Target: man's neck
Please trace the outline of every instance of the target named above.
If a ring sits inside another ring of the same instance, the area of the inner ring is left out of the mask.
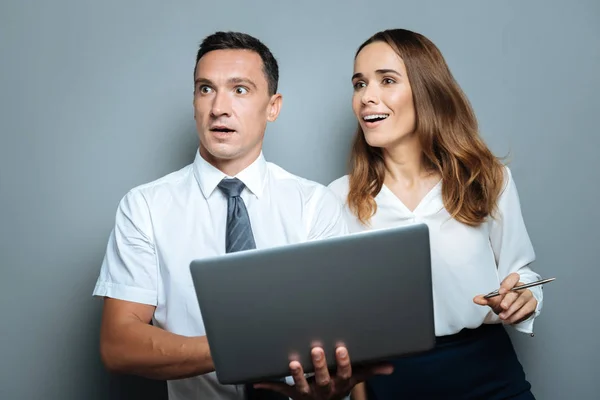
[[[201,157],[207,162],[226,175],[231,177],[235,176],[245,169],[257,160],[261,153],[261,149],[259,147],[258,151],[252,151],[242,156],[229,159],[216,158],[200,145],[199,152]]]

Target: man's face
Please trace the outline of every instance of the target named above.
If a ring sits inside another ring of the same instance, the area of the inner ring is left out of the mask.
[[[199,137],[201,155],[210,162],[217,165],[225,163],[238,165],[241,169],[253,162],[260,153],[266,127],[267,121],[274,121],[278,116],[281,103],[281,95],[270,95],[261,57],[255,52],[247,50],[215,50],[207,53],[198,61],[195,79],[194,100],[194,116]]]

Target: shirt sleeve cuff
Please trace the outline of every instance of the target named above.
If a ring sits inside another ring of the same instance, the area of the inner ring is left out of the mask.
[[[94,296],[103,297],[108,297],[133,302],[145,304],[153,306],[157,306],[157,295],[156,291],[146,289],[108,282],[98,282],[95,287],[93,294]]]

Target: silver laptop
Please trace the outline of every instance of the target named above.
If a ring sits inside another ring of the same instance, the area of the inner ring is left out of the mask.
[[[289,363],[293,358],[299,360],[306,372],[314,372],[310,355],[313,345],[323,346],[330,367],[335,368],[335,348],[337,344],[346,344],[353,366],[426,351],[435,345],[429,232],[425,223],[410,226],[372,231],[267,249],[252,250],[192,261],[190,268],[218,380],[223,384],[238,384],[282,378],[289,375]]]

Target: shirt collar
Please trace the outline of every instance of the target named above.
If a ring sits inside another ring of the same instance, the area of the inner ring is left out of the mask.
[[[204,197],[208,199],[222,179],[227,178],[232,178],[210,164],[200,154],[197,150],[193,165],[194,173]],[[266,163],[262,150],[257,159],[251,164],[235,176],[244,183],[247,189],[258,198],[262,195],[267,172]]]

